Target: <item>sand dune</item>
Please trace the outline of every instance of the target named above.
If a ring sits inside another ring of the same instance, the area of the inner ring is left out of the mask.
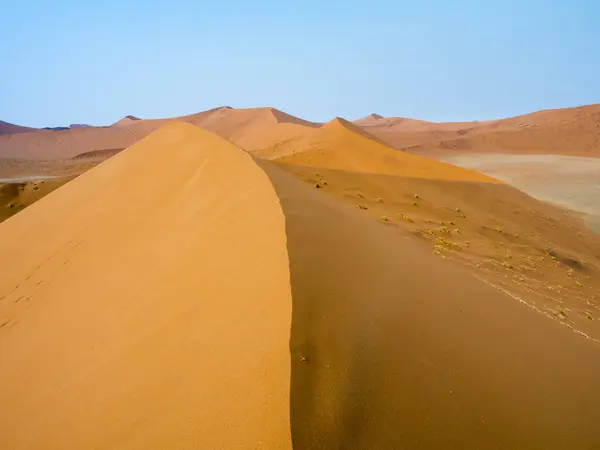
[[[230,108],[220,110],[196,124],[229,140],[249,151],[260,149],[301,136],[310,130],[319,126],[318,124],[306,121],[287,114],[273,108],[234,109]]]
[[[433,122],[401,117],[386,117],[377,114],[373,114],[352,122],[358,126],[369,128],[371,132],[375,130],[404,131],[412,132],[427,131],[456,131],[475,128],[492,122],[480,122],[476,121],[470,122]]]
[[[140,118],[131,115],[127,115],[118,121],[112,124],[111,127],[114,127],[129,126],[134,122],[141,120]]]
[[[600,105],[588,105],[579,107],[540,111],[516,117],[485,122],[435,123],[399,118],[366,118],[355,122],[397,148],[404,148],[412,152],[427,154],[446,154],[472,152],[539,154],[558,154],[572,156],[600,157]]]
[[[426,158],[395,150],[357,126],[341,118],[337,118],[309,134],[305,134],[302,139],[290,142],[287,146],[279,146],[270,158],[283,163],[341,170],[407,176],[421,178],[470,180],[475,181],[498,182],[491,178],[472,171],[464,170]]]
[[[113,449],[118,448],[358,448],[596,448],[598,444],[600,349],[598,344],[539,314],[457,265],[431,254],[430,250],[386,223],[378,223],[362,211],[335,200],[339,192],[386,181],[390,194],[401,192],[391,179],[470,198],[486,191],[479,202],[486,203],[491,191],[512,189],[469,171],[405,154],[389,163],[401,173],[391,176],[379,165],[392,150],[345,121],[336,120],[319,129],[320,143],[337,142],[342,147],[303,150],[281,162],[258,161],[225,139],[189,124],[171,123],[0,224],[4,266],[0,284],[0,391],[5,407],[0,415],[3,445],[9,448]],[[370,169],[357,172],[322,168],[331,181],[324,189],[315,189],[289,172],[316,170],[303,164],[312,151],[318,163],[336,161],[354,169],[358,157]],[[459,194],[446,192],[451,182]]]
[[[489,177],[470,170],[457,171],[453,167],[407,153],[396,151],[371,139],[367,133],[339,118],[301,139],[275,148],[267,156],[288,171],[327,193],[391,227],[397,228],[404,236],[421,241],[435,254],[459,263],[487,281],[525,299],[544,314],[600,340],[600,304],[600,237],[586,228],[582,221],[569,212],[537,201],[514,188]]]
[[[74,178],[74,176],[65,176],[67,177],[52,178],[35,180],[25,179],[0,179],[0,222],[16,214]]]
[[[148,138],[93,169],[0,225],[0,247],[6,263],[0,279],[0,353],[3,363],[0,380],[4,408],[0,416],[3,448],[90,448],[289,448],[289,338],[291,303],[284,217],[272,184],[247,154],[215,135],[186,124],[169,124]]]
[[[600,409],[596,402],[595,379],[600,369],[597,344],[579,337],[448,263],[424,252],[422,248],[384,225],[375,222],[321,194],[320,190],[303,188],[299,183],[266,163],[262,164],[275,186],[285,213],[292,288],[293,310],[291,341],[292,366],[291,395],[292,438],[295,448],[565,448],[592,448],[600,442],[594,423]]]
[[[68,159],[87,154],[112,156],[114,150],[128,147],[165,124],[173,121],[190,123],[214,132],[250,150],[269,146],[274,143],[297,136],[318,125],[294,117],[272,108],[235,109],[228,107],[221,107],[194,114],[172,118],[143,120],[129,115],[109,127],[94,127],[54,131],[43,130],[31,133],[0,136],[0,159],[13,158],[35,160]]]
[[[34,131],[38,130],[34,128],[21,126],[2,121],[0,121],[0,136],[13,134],[20,133],[25,133]]]

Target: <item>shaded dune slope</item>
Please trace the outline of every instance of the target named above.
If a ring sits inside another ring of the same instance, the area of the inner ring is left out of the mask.
[[[448,262],[436,258],[406,238],[309,187],[270,161],[258,161],[218,136],[186,124],[170,124],[59,189],[0,225],[0,246],[6,259],[0,283],[0,395],[6,404],[0,416],[3,444],[9,448],[287,448],[308,449],[359,448],[596,448],[600,442],[597,420],[600,413],[600,350],[596,343],[570,332]]]
[[[384,226],[357,214],[314,189],[309,189],[266,161],[262,164],[277,190],[285,215],[293,297],[291,408],[292,435],[295,448],[544,448],[592,448],[600,442],[600,433],[593,427],[600,410],[594,379],[600,374],[599,349],[596,344],[569,332],[455,266],[424,253],[421,248]]]
[[[28,132],[39,131],[35,128],[21,126],[2,121],[0,121],[0,136],[5,135],[20,133],[26,133]]]
[[[0,396],[5,407],[0,415],[3,448],[113,449],[124,448],[289,448],[289,338],[291,302],[283,215],[270,181],[247,154],[215,135],[187,124],[171,124],[53,193],[0,225],[0,246],[5,262],[0,280],[0,355],[4,366],[0,374]]]

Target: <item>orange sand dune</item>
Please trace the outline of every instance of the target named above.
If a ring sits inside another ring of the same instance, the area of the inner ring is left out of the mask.
[[[475,121],[471,122],[433,122],[401,117],[386,117],[376,114],[372,114],[352,122],[356,125],[369,128],[371,130],[408,131],[414,132],[423,131],[456,131],[474,128],[490,123],[492,121],[482,122]]]
[[[0,419],[3,448],[111,449],[116,448],[289,448],[289,338],[291,303],[283,214],[271,183],[247,154],[215,135],[186,124],[169,124],[134,146],[88,172],[0,225],[0,246],[5,263],[0,280],[0,388],[4,406]]]
[[[484,122],[432,122],[407,118],[397,117],[383,117],[372,113],[371,115],[353,122],[354,124],[363,128],[372,134],[383,140],[395,148],[400,149],[428,143],[435,143],[445,140],[457,139],[472,131],[489,124],[493,123],[492,121]]]
[[[196,124],[225,138],[235,143],[239,146],[249,151],[265,148],[276,143],[284,142],[301,136],[310,130],[319,126],[319,124],[309,122],[287,114],[273,108],[252,108],[250,109],[222,109]]]
[[[132,124],[134,122],[141,120],[140,118],[131,115],[127,115],[118,121],[112,124],[111,127],[115,127],[128,126]]]
[[[364,449],[375,448],[524,448],[593,448],[600,443],[600,432],[595,425],[600,413],[600,392],[594,379],[600,374],[600,347],[537,313],[457,267],[428,253],[417,243],[339,203],[323,193],[328,189],[311,189],[266,162],[262,165],[279,194],[285,216],[293,302],[291,341],[292,367],[291,392],[291,424],[294,449],[324,448]]]
[[[227,107],[220,107],[195,114],[173,118],[141,120],[129,115],[109,127],[92,127],[55,131],[44,130],[31,133],[0,136],[0,158],[14,158],[34,160],[67,159],[86,154],[111,156],[115,149],[126,148],[165,124],[174,121],[191,123],[218,134],[250,150],[269,146],[276,142],[293,138],[318,125],[294,117],[272,108],[235,109]]]
[[[0,121],[0,136],[5,135],[38,131],[36,128],[26,127],[12,124],[4,121]]]
[[[407,176],[420,178],[453,179],[475,181],[498,182],[491,178],[472,171],[464,170],[426,158],[395,150],[389,146],[358,127],[343,119],[337,118],[310,134],[306,134],[303,138],[292,142],[288,145],[278,147],[272,155],[264,154],[271,159],[276,159],[282,163],[328,168],[356,172],[364,172]]]
[[[11,448],[111,449],[122,448],[299,448],[595,448],[598,444],[600,346],[546,318],[387,227],[303,183],[270,162],[256,163],[248,154],[222,138],[188,124],[171,123],[0,224],[0,246],[5,261],[0,280],[0,394],[5,404],[0,416],[3,447]],[[339,119],[320,130],[324,135],[340,135],[351,143],[364,137]],[[484,186],[500,186],[481,178]]]
[[[600,157],[600,104],[579,107],[541,111],[506,119],[484,122],[448,123],[425,123],[415,125],[411,119],[383,118],[357,121],[358,124],[397,148],[406,148],[415,153],[454,153],[475,152],[560,154],[574,156]],[[405,120],[410,120],[409,125],[403,126]]]

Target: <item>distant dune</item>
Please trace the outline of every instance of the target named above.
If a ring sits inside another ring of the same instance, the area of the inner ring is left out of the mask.
[[[112,124],[111,126],[114,127],[124,126],[128,126],[133,122],[141,120],[141,119],[131,115],[127,115],[118,121]]]
[[[144,120],[131,116],[127,116],[109,127],[91,127],[54,131],[50,134],[48,130],[8,136],[0,136],[0,158],[38,159],[39,160],[72,158],[82,154],[93,152],[106,152],[115,149],[128,147],[168,122],[177,121],[190,123],[215,132],[245,148],[251,149],[270,145],[271,143],[303,133],[305,128],[319,126],[271,108],[234,109],[227,107],[221,107],[190,115],[173,118]]]
[[[599,244],[572,218],[484,175],[395,151],[341,118],[318,128],[286,121],[262,109],[258,121],[304,127],[302,135],[288,141],[296,144],[278,161],[259,161],[226,139],[187,123],[169,123],[0,224],[0,246],[3,255],[0,282],[0,380],[2,445],[7,448],[209,448],[243,449],[458,448],[594,448],[598,442],[600,346],[580,334],[543,314],[543,300],[528,294],[527,303],[508,293],[519,283],[551,295],[556,282],[537,287],[553,270],[563,272],[560,315],[576,317],[583,299],[593,300],[600,261],[593,251]]]
[[[275,154],[269,159],[276,159],[282,163],[289,163],[320,168],[326,168],[356,172],[376,173],[409,177],[424,178],[468,180],[486,182],[497,182],[490,178],[472,171],[465,170],[416,155],[395,150],[383,142],[372,136],[357,126],[341,118],[337,118],[299,140],[292,142],[287,146],[278,147],[279,154]]]
[[[38,129],[16,125],[6,122],[0,120],[0,136],[13,134],[20,133],[24,133],[36,131]]]
[[[483,122],[462,122],[438,123],[406,118],[388,118],[373,114],[353,122],[370,134],[397,149],[404,149],[412,153],[433,155],[471,152],[544,153],[600,157],[600,104],[583,107],[543,111],[513,118]],[[229,107],[220,107],[194,114],[166,119],[140,119],[134,116],[127,116],[108,127],[75,127],[56,130],[51,135],[45,130],[41,131],[0,122],[0,158],[13,158],[39,160],[71,158],[83,153],[105,151],[131,145],[166,123],[173,121],[187,122],[214,132],[247,150],[265,153],[277,146],[288,144],[299,139],[321,124],[300,119],[273,108],[236,109]]]
[[[600,105],[591,105],[573,108],[548,110],[506,119],[484,122],[438,123],[415,121],[411,119],[391,118],[362,119],[355,122],[397,148],[403,148],[416,153],[434,154],[474,152],[535,154],[559,154],[569,156],[577,156],[600,157]]]

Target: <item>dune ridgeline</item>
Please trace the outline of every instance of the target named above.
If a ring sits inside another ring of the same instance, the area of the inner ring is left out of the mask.
[[[0,291],[0,382],[2,447],[13,449],[165,449],[170,448],[245,449],[524,448],[531,449],[597,448],[600,444],[600,387],[600,349],[592,331],[548,319],[532,294],[521,302],[511,292],[514,274],[542,283],[550,270],[562,270],[574,285],[565,287],[564,301],[594,300],[593,282],[599,262],[591,249],[598,242],[556,211],[487,176],[396,151],[341,119],[320,127],[275,118],[276,145],[254,135],[255,156],[226,139],[189,123],[167,122],[138,142],[56,190],[0,224],[0,246],[4,255]],[[500,231],[492,230],[493,206],[520,211]],[[493,255],[505,257],[511,251],[514,269],[484,264]],[[511,230],[529,221],[533,236]],[[522,274],[515,268],[532,257],[531,271]],[[544,221],[557,220],[548,232],[535,229]],[[130,119],[117,128],[135,127],[140,121]],[[586,287],[570,296],[577,282]]]

